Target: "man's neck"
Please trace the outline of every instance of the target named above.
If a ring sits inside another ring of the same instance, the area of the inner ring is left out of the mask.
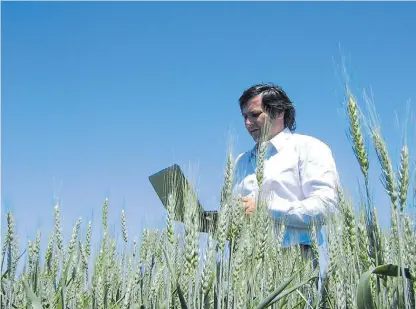
[[[270,141],[271,140],[285,130],[285,128],[282,128],[281,130],[276,133],[273,133],[268,136],[266,140],[266,141]],[[256,142],[256,147],[258,147],[261,140],[261,139]]]
[[[267,140],[266,141],[271,143],[275,144],[275,143],[271,141],[278,136],[278,135],[283,133],[285,131],[286,127],[285,127],[278,132],[274,134],[268,136]],[[260,144],[260,140],[258,141],[257,141],[253,149],[254,149],[256,153],[259,149]]]

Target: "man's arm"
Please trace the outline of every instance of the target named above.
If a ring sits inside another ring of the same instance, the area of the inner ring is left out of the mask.
[[[276,197],[271,197],[270,204],[270,208],[273,216],[284,221],[288,226],[302,228],[308,228],[314,220],[319,225],[324,224],[328,214],[333,213],[337,211],[337,195],[338,175],[332,153],[328,146],[320,142],[315,142],[313,146],[307,148],[302,151],[305,155],[300,157],[299,172],[301,187],[306,199],[299,201],[292,202]]]

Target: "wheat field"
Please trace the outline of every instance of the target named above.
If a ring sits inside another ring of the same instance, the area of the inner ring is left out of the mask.
[[[200,223],[195,196],[185,196],[185,208],[183,230],[174,227],[176,195],[169,195],[166,227],[162,230],[143,230],[140,243],[131,240],[126,223],[126,213],[122,211],[120,229],[123,237],[121,245],[110,235],[108,227],[108,210],[112,203],[106,199],[103,204],[102,213],[102,229],[98,252],[92,252],[91,238],[92,224],[79,219],[67,241],[61,231],[59,205],[55,206],[54,220],[55,226],[45,249],[40,248],[41,232],[23,250],[19,243],[12,212],[7,213],[7,229],[2,240],[1,308],[68,309],[83,308],[100,309],[179,308],[183,309],[288,308],[416,308],[416,243],[415,222],[408,208],[412,206],[409,198],[416,190],[415,184],[411,177],[411,165],[407,143],[402,144],[399,168],[394,169],[379,125],[363,118],[358,101],[347,88],[345,110],[348,118],[350,141],[362,174],[364,192],[360,201],[354,201],[339,188],[339,213],[327,218],[326,235],[328,262],[323,273],[319,262],[316,225],[311,226],[312,253],[306,256],[299,246],[282,248],[285,226],[284,222],[274,222],[264,202],[259,198],[257,211],[251,216],[244,215],[241,203],[232,196],[233,159],[230,153],[225,170],[218,219],[201,244]],[[377,208],[370,194],[368,149],[364,146],[368,141],[377,153],[383,186],[390,199],[391,223],[388,231],[382,231],[378,222]],[[262,181],[262,169],[258,168],[257,178],[260,186]],[[17,265],[23,263],[25,267],[19,272]],[[260,146],[259,157],[264,153]],[[81,229],[86,229],[82,237]],[[171,185],[176,185],[173,179]]]

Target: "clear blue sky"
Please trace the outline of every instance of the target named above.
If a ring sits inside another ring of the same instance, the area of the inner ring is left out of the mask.
[[[234,132],[234,154],[252,147],[252,141],[245,132],[237,101],[244,89],[258,82],[273,82],[282,86],[296,105],[298,132],[318,137],[332,148],[342,180],[352,194],[356,195],[359,170],[345,134],[347,123],[342,111],[343,86],[340,74],[341,54],[345,55],[354,91],[372,87],[384,133],[395,161],[400,144],[400,130],[396,124],[395,111],[401,120],[406,117],[406,101],[416,97],[416,21],[414,17],[416,3],[368,2],[313,3],[253,2],[234,3],[206,2],[182,3],[138,2],[110,3],[104,2],[2,3],[2,213],[11,208],[16,218],[22,245],[41,227],[45,240],[53,225],[53,197],[60,193],[64,232],[67,240],[77,217],[82,216],[85,222],[94,217],[97,234],[104,197],[110,198],[110,222],[118,227],[121,209],[125,206],[130,234],[139,234],[143,227],[160,227],[164,222],[164,210],[148,180],[149,175],[173,163],[179,163],[186,171],[189,164],[197,170],[200,199],[207,209],[216,208],[223,176],[229,131]],[[379,183],[379,168],[371,148],[373,193],[377,198],[382,223],[387,225],[389,208]],[[410,143],[415,143],[412,131]]]

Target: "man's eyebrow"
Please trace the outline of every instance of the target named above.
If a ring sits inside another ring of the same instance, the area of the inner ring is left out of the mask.
[[[245,112],[242,111],[241,113],[244,117],[244,115],[253,114],[257,114],[261,112],[261,111],[254,109],[252,110],[248,110]]]

